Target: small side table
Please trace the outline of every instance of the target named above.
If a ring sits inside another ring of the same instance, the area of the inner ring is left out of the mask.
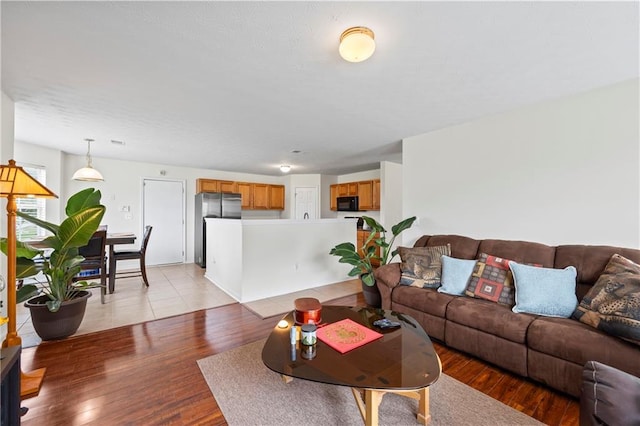
[[[21,377],[20,362],[21,346],[12,346],[0,349],[1,384],[0,389],[0,404],[2,408],[0,415],[0,425],[5,426],[12,426],[20,424],[20,385]]]

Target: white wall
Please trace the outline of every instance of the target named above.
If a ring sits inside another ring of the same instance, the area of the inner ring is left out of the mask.
[[[320,198],[321,202],[320,215],[321,218],[337,218],[337,212],[330,209],[331,201],[330,186],[334,184],[338,183],[338,176],[332,175],[321,175],[321,189]]]
[[[640,247],[640,214],[639,83],[637,79],[579,95],[539,104],[482,119],[462,125],[408,138],[403,141],[403,216],[417,215],[420,222],[406,232],[412,242],[422,234],[454,233],[479,238],[496,238],[530,240],[550,244],[601,244]]]
[[[393,162],[383,161],[380,168],[381,184],[380,195],[381,201],[380,222],[386,229],[390,230],[392,226],[403,220],[402,213],[402,165]],[[402,234],[398,238],[398,242],[402,241]]]
[[[1,125],[0,134],[0,164],[7,164],[9,159],[12,159],[14,155],[14,149],[13,145],[14,139],[14,102],[3,92],[1,93],[0,114]],[[7,230],[6,199],[0,198],[0,205],[0,236],[7,237]],[[7,317],[7,289],[9,284],[5,282],[5,287],[0,293],[0,298],[2,305],[0,312],[0,317]],[[4,279],[7,275],[7,260],[5,255],[0,255],[0,273]],[[0,338],[3,342],[7,333],[7,325],[0,326]]]

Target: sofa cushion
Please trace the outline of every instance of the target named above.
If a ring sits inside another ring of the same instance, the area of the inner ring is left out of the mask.
[[[518,313],[529,313],[547,316],[569,318],[575,309],[578,303],[575,292],[576,282],[576,269],[572,265],[562,269],[545,268],[523,265],[512,261],[509,266],[513,274],[515,286],[515,298],[516,304],[511,311]]]
[[[514,295],[513,278],[509,265],[511,260],[481,253],[465,290],[465,295],[471,297],[484,299],[506,305],[510,307],[514,305],[515,301]]]
[[[464,295],[467,284],[476,264],[476,260],[459,259],[448,256],[442,256],[441,260],[442,264],[442,277],[441,287],[436,291],[454,295]]]
[[[488,240],[481,241],[479,248],[479,253],[488,253],[498,257],[505,258],[523,264],[539,265],[543,267],[554,268],[555,251],[555,247],[549,246],[543,244],[531,242],[502,240]]]
[[[451,301],[447,307],[446,316],[447,320],[494,335],[518,343],[524,343],[526,339],[527,328],[536,317],[536,316],[528,314],[519,314],[512,312],[509,307],[484,300],[464,297],[458,297]]]
[[[441,264],[441,256],[450,254],[450,245],[444,245],[442,246],[409,248],[405,247],[399,247],[398,251],[402,261],[400,266],[402,275],[399,284],[422,288],[436,288],[440,286],[442,269]]]
[[[406,286],[398,286],[393,289],[392,298],[394,303],[398,303],[426,313],[444,318],[447,306],[456,296],[440,293],[433,289],[428,289]]]
[[[609,335],[596,329],[571,319],[544,317],[538,317],[530,324],[527,336],[528,345],[530,349],[583,366],[589,360],[595,360],[615,367],[640,377],[640,362],[638,362],[638,346]]]
[[[583,299],[574,313],[574,317],[582,322],[605,332],[631,341],[640,345],[640,265],[618,254],[614,254],[596,283]]]
[[[476,259],[477,257],[480,241],[467,237],[456,235],[436,235],[434,236],[423,236],[415,242],[414,247],[431,246],[437,246],[450,244],[451,248],[451,256],[461,259]]]

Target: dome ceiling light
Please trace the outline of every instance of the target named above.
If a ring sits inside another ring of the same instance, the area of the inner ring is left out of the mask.
[[[368,28],[358,26],[360,27],[352,27],[344,31],[340,37],[340,41],[339,52],[342,58],[350,62],[361,62],[369,58],[375,51],[374,32]]]
[[[80,181],[84,181],[95,182],[104,181],[104,179],[100,172],[92,167],[92,161],[90,153],[90,144],[95,140],[91,139],[85,139],[86,143],[87,141],[88,148],[86,157],[87,161],[87,166],[77,170],[72,177],[73,180]]]

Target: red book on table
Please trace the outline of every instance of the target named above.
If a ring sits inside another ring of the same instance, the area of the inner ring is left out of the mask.
[[[366,344],[383,336],[383,335],[360,324],[349,319],[343,320],[329,324],[317,330],[317,338],[336,350],[343,354],[351,350]]]

